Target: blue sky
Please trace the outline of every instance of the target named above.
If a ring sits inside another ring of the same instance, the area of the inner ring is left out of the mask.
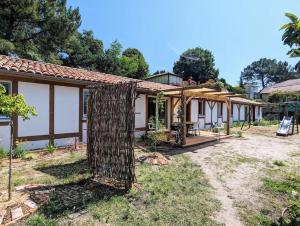
[[[197,47],[197,46],[211,50],[215,56],[216,66],[220,71],[220,76],[233,84],[237,84],[242,69],[252,62],[263,57],[286,60],[294,66],[296,59],[289,59],[286,54],[288,47],[283,45],[281,39],[282,32],[278,29],[288,21],[284,16],[284,12],[292,12],[300,16],[300,0],[104,0],[68,0],[69,5],[75,7],[79,6],[82,17],[82,24],[80,29],[93,30],[96,37],[104,42],[106,48],[113,41],[117,39],[125,48],[131,47],[138,48],[144,55],[150,66],[151,73],[157,70],[166,70],[171,71],[174,63],[182,52],[189,48]]]

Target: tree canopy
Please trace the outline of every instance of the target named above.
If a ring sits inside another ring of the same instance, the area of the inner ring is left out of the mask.
[[[300,22],[299,18],[295,15],[291,13],[287,13],[285,14],[290,20],[290,22],[286,24],[284,24],[281,28],[281,30],[284,30],[284,32],[282,36],[282,40],[284,44],[289,46],[291,49],[287,54],[291,57],[300,57]],[[299,61],[296,66],[295,68],[299,71],[300,69],[300,61]]]
[[[180,57],[180,59],[176,62],[175,63],[173,69],[174,73],[177,74],[182,75],[184,80],[186,80],[190,77],[192,77],[192,79],[198,83],[204,83],[210,79],[216,80],[218,77],[219,71],[215,67],[215,62],[213,54],[208,50],[197,47],[195,48],[189,49],[184,52],[183,53]]]
[[[255,61],[246,67],[241,73],[241,77],[242,83],[253,82],[258,82],[261,86],[263,88],[273,84],[297,77],[297,73],[293,73],[293,67],[289,66],[287,62],[279,61],[272,59],[262,58],[261,60]]]
[[[15,55],[26,58],[36,60],[41,60],[53,63],[60,63],[59,56],[60,49],[68,42],[70,38],[76,31],[81,24],[81,20],[78,8],[74,9],[66,7],[66,0],[55,0],[51,1],[43,0],[20,0],[16,1],[12,0],[4,0],[0,2],[0,54]]]
[[[9,55],[35,60],[75,67],[91,70],[136,78],[142,78],[148,75],[149,71],[148,66],[143,55],[139,50],[129,48],[122,53],[122,45],[117,41],[112,42],[109,48],[105,50],[102,41],[94,37],[93,31],[87,31],[79,32],[78,29],[81,24],[81,16],[78,8],[67,7],[66,0],[20,0],[16,1],[12,0],[2,0],[0,3],[0,54]]]
[[[145,59],[142,53],[137,49],[132,48],[128,48],[122,53],[121,62],[121,74],[126,76],[127,77],[131,77],[139,79],[143,78],[148,76],[149,72],[149,67],[145,60]]]
[[[76,32],[70,39],[60,57],[62,60],[64,65],[72,67],[79,67],[91,70],[104,70],[101,67],[101,63],[104,58],[104,47],[102,41],[94,38],[92,31],[83,31],[83,33]]]

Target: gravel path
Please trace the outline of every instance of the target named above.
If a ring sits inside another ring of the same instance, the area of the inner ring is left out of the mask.
[[[222,203],[222,207],[221,211],[217,213],[216,217],[218,221],[228,226],[238,226],[243,225],[243,219],[240,219],[237,204],[251,204],[258,208],[260,204],[259,200],[261,196],[257,191],[261,184],[261,178],[264,174],[263,168],[273,167],[273,162],[276,160],[286,161],[285,160],[291,159],[290,153],[300,152],[300,136],[296,135],[286,138],[280,137],[259,135],[248,133],[242,138],[233,138],[225,140],[220,143],[213,146],[193,148],[187,150],[186,154],[188,154],[195,163],[200,166],[206,175],[211,185],[215,190],[215,196]]]

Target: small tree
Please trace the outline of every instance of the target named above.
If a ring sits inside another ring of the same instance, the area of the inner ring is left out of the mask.
[[[9,159],[9,171],[8,192],[8,198],[10,201],[11,197],[11,192],[12,182],[11,184],[12,176],[12,160],[13,138],[14,140],[13,133],[13,129],[14,125],[13,120],[16,117],[20,117],[24,120],[26,120],[30,119],[30,116],[36,116],[37,114],[34,107],[30,106],[27,106],[24,96],[19,94],[15,95],[7,95],[6,92],[5,88],[0,83],[0,110],[1,114],[3,114],[9,117],[10,117],[11,136],[10,138]]]

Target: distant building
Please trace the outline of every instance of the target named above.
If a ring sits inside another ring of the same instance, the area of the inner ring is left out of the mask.
[[[154,75],[145,79],[145,80],[153,82],[165,84],[177,86],[182,86],[183,82],[183,80],[181,76],[172,73],[166,72],[164,73],[162,73]]]
[[[256,82],[250,82],[252,83],[248,83],[244,84],[244,85],[246,92],[247,98],[254,99],[258,99],[259,97],[259,84]]]
[[[292,79],[279,83],[275,84],[269,87],[267,87],[261,90],[260,93],[262,97],[263,100],[268,100],[269,95],[270,95],[275,92],[293,92],[300,93],[300,79]]]

